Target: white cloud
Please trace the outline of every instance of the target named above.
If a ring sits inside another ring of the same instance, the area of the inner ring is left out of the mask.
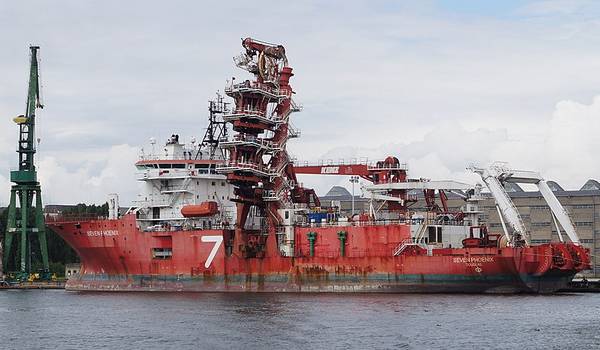
[[[8,206],[10,197],[10,191],[11,185],[7,178],[2,175],[0,175],[0,207],[3,207]]]
[[[486,166],[495,161],[506,161],[514,168],[540,171],[546,179],[558,181],[565,189],[579,189],[589,178],[600,179],[600,163],[597,156],[600,146],[600,96],[596,96],[590,105],[572,101],[562,101],[556,104],[554,112],[545,119],[539,122],[539,132],[534,136],[523,138],[516,137],[518,133],[507,129],[479,129],[469,131],[456,124],[441,125],[425,134],[422,140],[398,144],[386,144],[376,148],[363,148],[351,146],[334,148],[322,155],[321,159],[335,161],[342,159],[346,160],[367,157],[372,160],[382,160],[390,154],[409,164],[409,175],[416,178],[451,179],[473,183],[481,181],[464,169],[471,164]],[[322,195],[333,185],[340,185],[350,188],[347,179],[326,179],[314,177],[301,176],[307,187],[314,185]]]
[[[16,129],[9,117],[23,112],[27,73],[27,42],[40,43],[46,108],[40,112],[40,172],[50,204],[104,200],[105,193],[120,189],[127,198],[135,187],[133,165],[110,151],[113,144],[141,145],[152,135],[160,140],[174,132],[188,130],[200,138],[206,123],[206,100],[232,76],[243,77],[244,73],[234,67],[230,58],[240,51],[239,38],[246,35],[285,45],[295,73],[292,83],[305,110],[292,119],[302,131],[302,139],[290,141],[290,149],[299,158],[368,156],[374,159],[393,154],[408,162],[415,177],[460,177],[467,162],[502,159],[524,168],[538,168],[571,188],[598,172],[588,146],[577,146],[572,153],[566,150],[582,138],[572,126],[559,125],[565,113],[580,115],[576,103],[566,106],[561,102],[551,118],[556,100],[586,101],[600,92],[600,39],[599,4],[585,1],[550,1],[531,3],[506,15],[492,16],[441,9],[434,1],[405,5],[367,1],[270,3],[262,5],[259,12],[249,2],[233,1],[211,4],[211,12],[204,11],[205,3],[171,4],[145,2],[143,6],[112,1],[93,4],[70,3],[59,7],[42,3],[18,2],[6,3],[0,13],[0,32],[4,34],[3,50],[12,54],[0,56],[0,66],[4,67],[0,89],[0,175],[8,176],[9,164],[16,164]],[[344,179],[326,178],[327,184],[348,182]],[[273,20],[283,18],[284,24],[274,29]]]
[[[563,101],[557,104],[549,128],[547,135],[544,141],[546,153],[543,158],[544,169],[554,177],[563,179],[566,185],[572,187],[582,185],[584,181],[590,178],[600,179],[600,163],[598,159],[598,150],[600,150],[600,103],[600,96],[596,96],[590,105],[572,101]]]
[[[138,192],[139,188],[135,179],[135,170],[134,163],[138,157],[138,149],[124,144],[111,147],[106,150],[103,158],[82,161],[78,167],[73,170],[69,170],[62,166],[60,159],[50,156],[42,158],[38,164],[39,178],[46,203],[68,204],[81,203],[102,203],[106,201],[107,194],[115,192],[121,196],[121,205],[129,205]],[[99,167],[94,163],[99,163]],[[98,168],[102,170],[93,170]]]

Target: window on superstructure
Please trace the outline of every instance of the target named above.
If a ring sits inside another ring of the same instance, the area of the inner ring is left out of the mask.
[[[178,168],[181,169],[185,168],[185,164],[172,164],[173,169],[174,168]]]
[[[213,186],[217,185],[216,184],[216,182],[212,181],[211,184]]]
[[[163,260],[167,259],[171,259],[172,255],[172,248],[152,248],[152,258],[155,259],[159,259]]]
[[[432,243],[437,242],[436,231],[436,227],[432,226],[429,226],[428,229],[428,239],[430,243]]]
[[[159,164],[159,168],[164,169],[169,169],[171,168],[171,164]]]
[[[225,186],[225,182],[223,180],[221,183],[222,188],[223,187]]]

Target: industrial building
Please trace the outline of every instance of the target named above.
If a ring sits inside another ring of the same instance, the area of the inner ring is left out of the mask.
[[[568,211],[576,228],[582,244],[589,249],[592,256],[592,270],[589,274],[600,278],[600,260],[596,257],[600,255],[600,182],[590,179],[578,190],[565,190],[557,182],[549,181],[548,184],[566,210]],[[536,244],[545,243],[551,241],[558,241],[558,235],[549,208],[541,195],[538,191],[526,191],[516,184],[512,184],[506,189],[517,208],[530,235],[531,243]],[[346,188],[339,186],[333,186],[325,196],[320,197],[321,202],[324,207],[334,206],[340,208],[342,215],[350,215],[352,206],[352,195]],[[502,232],[502,225],[493,198],[487,193],[486,198],[479,207],[482,212],[482,217],[493,232]],[[355,198],[355,213],[369,210],[369,200],[356,193]],[[461,206],[466,202],[462,199],[449,193],[448,198],[449,211],[459,211]],[[414,211],[426,211],[425,202],[422,193],[415,192],[419,200],[410,209]]]

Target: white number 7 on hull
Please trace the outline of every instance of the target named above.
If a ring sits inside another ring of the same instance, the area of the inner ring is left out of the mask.
[[[219,236],[217,235],[215,236],[202,236],[201,239],[202,242],[211,242],[215,243],[204,265],[206,269],[210,266],[217,252],[223,241],[223,236]]]

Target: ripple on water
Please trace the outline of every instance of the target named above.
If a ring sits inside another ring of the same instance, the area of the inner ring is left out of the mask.
[[[533,349],[600,348],[600,326],[598,322],[600,294],[574,294],[554,296],[445,295],[287,294],[264,294],[108,293],[78,293],[59,291],[2,292],[0,296],[0,336],[6,349],[56,348],[61,349],[132,348],[155,349],[175,348],[182,349],[282,348],[293,349],[327,348],[340,349],[441,349],[454,348]]]

